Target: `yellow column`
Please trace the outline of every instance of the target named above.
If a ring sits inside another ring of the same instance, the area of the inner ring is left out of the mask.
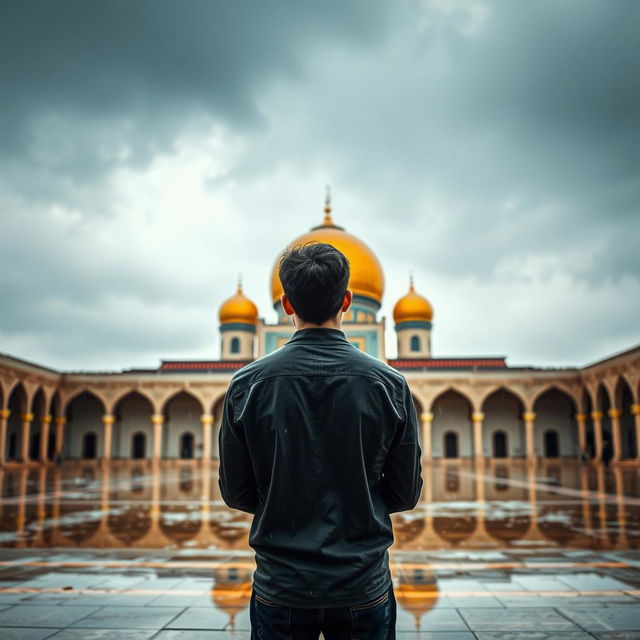
[[[603,446],[602,423],[603,413],[599,411],[593,411],[591,415],[593,423],[595,440],[595,457],[598,461],[602,460]]]
[[[477,459],[483,458],[483,427],[484,413],[480,412],[473,412],[472,414],[474,450],[474,457]]]
[[[151,416],[151,421],[153,425],[153,451],[152,458],[155,460],[160,460],[162,456],[162,442],[164,418],[164,414],[155,414]]]
[[[212,434],[212,425],[214,421],[214,417],[209,414],[202,414],[201,419],[203,434],[203,459],[207,461],[211,460]]]
[[[52,415],[43,415],[40,419],[40,423],[41,427],[40,432],[40,441],[39,460],[42,462],[46,462],[48,459],[48,444],[49,438],[50,426],[52,419]]]
[[[576,413],[575,418],[577,423],[578,429],[579,457],[582,459],[582,455],[587,455],[587,447],[586,426],[586,422],[587,416],[583,413]]]
[[[6,461],[5,455],[6,451],[6,441],[7,421],[10,415],[11,411],[8,409],[2,409],[0,412],[0,465],[4,465]]]
[[[102,416],[104,439],[104,445],[103,456],[102,456],[104,460],[110,460],[112,455],[112,444],[113,424],[116,418],[111,414],[106,414]]]
[[[57,416],[55,419],[55,446],[54,457],[57,458],[61,456],[63,447],[64,439],[64,426],[66,423],[66,418],[63,416]]]
[[[526,453],[527,460],[530,462],[536,461],[535,442],[534,435],[535,421],[537,414],[531,411],[523,412],[523,419],[525,423],[525,431]]]
[[[636,459],[640,462],[640,404],[633,404],[631,407],[631,412],[634,416],[635,420],[636,446]]]
[[[612,461],[619,461],[622,457],[622,448],[620,428],[620,418],[623,412],[619,409],[612,408],[607,412],[611,420],[613,454]]]
[[[422,455],[424,461],[429,462],[432,460],[432,428],[433,414],[430,412],[421,412],[422,436]]]
[[[21,416],[21,431],[20,454],[20,461],[27,462],[30,460],[29,454],[30,438],[30,426],[34,416],[32,413],[23,413]]]

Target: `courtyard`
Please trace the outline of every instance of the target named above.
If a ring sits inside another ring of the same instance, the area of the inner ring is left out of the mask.
[[[54,465],[10,465],[0,470],[2,494],[0,518],[0,636],[4,639],[183,639],[248,638],[253,555],[247,544],[251,516],[228,509],[221,501],[217,485],[217,462],[189,461],[77,461]],[[425,468],[425,491],[416,510],[393,516],[396,540],[390,554],[398,608],[398,631],[402,637],[444,640],[640,638],[640,478],[636,464],[621,464],[613,467],[556,459],[532,465],[522,461],[438,461]]]

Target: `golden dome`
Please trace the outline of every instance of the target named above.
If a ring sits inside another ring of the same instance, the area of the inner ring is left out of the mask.
[[[381,265],[373,251],[363,241],[333,223],[330,203],[327,198],[324,220],[322,224],[313,228],[307,233],[300,236],[291,242],[288,247],[312,243],[328,243],[343,253],[350,263],[350,277],[348,288],[356,295],[365,297],[374,301],[379,305],[382,300],[384,289],[384,277]],[[271,277],[271,289],[273,304],[277,303],[284,292],[279,277],[279,258],[274,265]]]
[[[258,314],[258,310],[255,304],[248,298],[244,295],[241,282],[239,282],[236,294],[222,303],[219,310],[219,318],[221,324],[236,323],[249,324],[256,325]]]
[[[393,316],[396,324],[413,321],[424,322],[431,322],[433,317],[433,308],[427,299],[415,292],[414,288],[413,277],[411,277],[410,282],[409,292],[399,299],[393,309]]]

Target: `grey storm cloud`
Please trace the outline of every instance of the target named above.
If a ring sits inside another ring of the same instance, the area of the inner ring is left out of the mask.
[[[0,339],[29,353],[50,354],[55,362],[148,362],[181,349],[190,352],[209,338],[211,315],[238,260],[258,273],[258,261],[268,270],[275,250],[309,223],[292,221],[294,194],[268,193],[263,211],[254,209],[265,184],[325,179],[336,184],[336,218],[374,247],[383,258],[394,296],[393,278],[416,267],[426,287],[433,280],[437,319],[446,312],[448,289],[459,286],[472,292],[492,281],[511,293],[530,286],[549,308],[559,304],[558,276],[569,278],[576,310],[541,353],[581,362],[579,344],[592,343],[594,354],[638,338],[639,302],[626,299],[609,336],[594,336],[606,318],[602,311],[619,292],[637,292],[640,274],[640,154],[640,4],[634,0],[546,0],[533,3],[490,0],[445,0],[292,2],[162,1],[146,2],[6,1],[0,5],[0,294],[14,303],[1,312]],[[143,171],[158,157],[177,154],[182,140],[203,140],[215,130],[235,149],[221,172],[201,177],[211,194],[229,193],[250,232],[237,247],[191,262],[191,250],[177,239],[171,253],[154,254],[132,230],[115,246],[102,238],[107,227],[94,221],[122,214],[113,176],[120,170]],[[524,338],[508,326],[516,355],[534,361],[538,326]],[[184,278],[171,262],[216,275]],[[579,315],[591,302],[601,310],[584,322]],[[100,360],[105,343],[113,345],[113,358]],[[479,332],[459,347],[471,353]],[[476,349],[496,350],[492,342],[481,342]],[[500,306],[500,295],[479,304]],[[496,342],[505,334],[505,326],[496,327]],[[348,212],[340,207],[341,199],[354,205]],[[457,344],[441,329],[445,344]]]

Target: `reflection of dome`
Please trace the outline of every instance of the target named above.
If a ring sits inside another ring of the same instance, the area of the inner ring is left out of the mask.
[[[233,630],[236,615],[249,605],[252,589],[252,579],[253,567],[240,563],[232,563],[228,565],[222,565],[214,570],[215,584],[211,592],[212,602],[217,609],[226,613],[230,619],[230,626]]]
[[[309,243],[326,243],[332,245],[346,256],[350,264],[350,278],[348,286],[355,296],[361,296],[373,301],[379,307],[382,300],[384,289],[384,277],[382,268],[375,254],[366,244],[356,237],[348,233],[341,227],[335,225],[331,217],[331,208],[327,202],[323,224],[313,228],[307,233],[290,242],[289,247]],[[279,263],[279,258],[273,267],[271,279],[271,290],[272,298],[274,305],[278,302],[283,292],[282,286],[278,275]]]
[[[437,579],[426,565],[423,567],[405,568],[400,565],[401,574],[397,585],[394,589],[395,596],[398,603],[403,609],[414,616],[415,620],[416,630],[420,630],[420,621],[423,615],[433,609],[438,601],[439,591]]]
[[[427,299],[415,292],[412,277],[410,283],[409,292],[398,300],[393,310],[393,316],[396,324],[407,322],[431,322],[433,317],[433,308]]]
[[[237,291],[235,295],[224,301],[220,307],[219,314],[220,324],[236,323],[249,324],[255,325],[258,317],[258,310],[255,304],[244,295],[241,283],[239,283]]]

